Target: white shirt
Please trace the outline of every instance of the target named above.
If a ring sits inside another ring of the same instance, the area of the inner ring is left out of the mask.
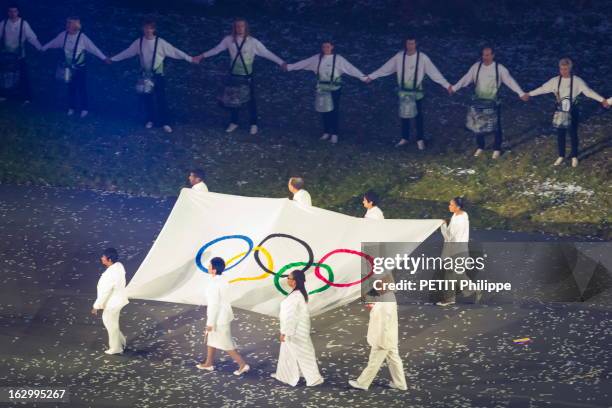
[[[198,191],[207,192],[209,191],[207,186],[202,180],[201,182],[197,183],[191,187],[194,191]]]
[[[497,63],[498,75],[498,83],[496,83],[496,62],[486,65],[479,61],[472,65],[468,71],[453,87],[455,92],[475,82],[478,72],[478,82],[475,91],[478,96],[489,99],[493,99],[496,95],[498,90],[502,83],[512,90],[520,97],[525,93],[515,80],[510,74],[508,69],[504,65]],[[477,71],[480,65],[480,72]]]
[[[384,215],[382,210],[377,206],[373,206],[372,208],[368,209],[365,215],[364,214],[364,218],[371,219],[379,220],[384,219]]]
[[[460,214],[453,214],[449,223],[450,224],[443,223],[440,228],[442,234],[444,238],[445,242],[469,242],[469,219],[468,215],[465,211]]]
[[[233,312],[229,297],[229,283],[223,275],[213,275],[209,281],[206,289],[207,311],[207,326],[212,326],[214,331],[216,326],[229,324],[234,318]]]
[[[317,67],[319,67],[319,79],[322,81],[331,81],[339,79],[343,73],[364,81],[368,78],[358,69],[340,55],[336,55],[336,59],[334,71],[334,79],[331,78],[334,55],[326,55],[316,54],[308,58],[287,66],[288,71],[303,70],[307,70],[317,73]],[[319,60],[321,61],[319,66]]]
[[[280,304],[279,321],[280,319],[280,332],[289,338],[297,334],[301,334],[297,331],[300,325],[305,333],[302,334],[309,334],[310,330],[310,313],[306,302],[301,292],[297,290],[293,290]]]
[[[293,201],[294,201],[305,206],[312,206],[311,196],[310,195],[306,190],[302,189],[298,191],[293,195]]]
[[[450,85],[430,59],[424,52],[420,52],[417,79],[417,87],[421,89],[425,74],[433,81],[447,89]],[[373,80],[377,78],[387,76],[397,72],[397,81],[401,86],[402,74],[402,69],[404,50],[400,51],[377,70],[368,75]],[[414,78],[417,54],[410,55],[406,54],[406,58],[404,78],[404,86],[411,89],[414,81]]]
[[[43,46],[41,50],[45,51],[49,49],[62,48],[64,44],[64,39],[66,38],[66,42],[64,50],[66,61],[72,61],[73,52],[79,32],[70,34],[66,37],[66,31],[60,33],[52,40]],[[101,52],[86,34],[82,33],[79,40],[76,54],[75,63],[81,59],[85,51],[96,56],[102,60],[106,59],[105,54]]]
[[[115,262],[105,270],[100,277],[97,286],[97,298],[94,303],[93,308],[96,309],[114,309],[123,307],[129,303],[125,287],[126,285],[125,270],[123,266],[120,262]]]
[[[398,327],[397,304],[393,301],[376,302],[370,311],[370,315],[367,334],[367,340],[369,345],[374,348],[387,349],[394,349],[398,348]]]
[[[261,42],[254,37],[248,36],[241,49],[241,54],[248,69],[248,74],[252,73],[252,67],[255,57],[258,56],[265,58],[279,65],[283,65],[284,61],[266,48]],[[214,56],[228,49],[230,56],[230,66],[238,54],[238,48],[236,42],[240,45],[245,37],[237,35],[235,43],[233,36],[229,35],[222,39],[218,45],[204,53],[204,57],[207,58]],[[234,67],[234,73],[243,75],[247,73],[243,71],[244,67],[239,56]]]
[[[126,49],[112,57],[111,60],[117,62],[139,55],[139,57],[141,68],[147,71],[151,69],[153,54],[155,47],[155,38],[150,39],[142,38],[142,55],[140,55],[140,38],[138,38]],[[166,57],[192,62],[192,57],[188,55],[184,52],[176,48],[172,45],[162,38],[159,38],[156,53],[154,71],[158,71],[163,68],[163,62]]]
[[[573,79],[573,88],[572,97],[574,102],[579,95],[582,94],[601,103],[605,99],[587,86],[584,80],[574,74]],[[557,89],[559,82],[559,76],[555,76],[538,88],[529,92],[530,97],[549,93],[557,93]],[[569,98],[571,78],[562,78],[559,90],[559,95],[560,99]]]
[[[16,51],[19,46],[19,35],[22,18],[19,18],[15,21],[7,19],[0,22],[0,37],[4,32],[4,44],[1,45],[10,51]],[[43,48],[42,47],[36,35],[27,21],[23,20],[23,30],[21,39],[22,43],[22,56],[25,55],[25,47],[23,47],[24,43],[27,41],[39,51]],[[6,25],[6,32],[5,30]]]

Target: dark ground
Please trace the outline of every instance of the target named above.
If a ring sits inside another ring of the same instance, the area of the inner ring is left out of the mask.
[[[483,305],[462,304],[445,310],[417,301],[400,307],[400,349],[410,389],[402,394],[385,387],[388,376],[385,367],[368,393],[347,388],[347,380],[357,376],[366,363],[368,348],[365,339],[367,315],[357,302],[313,319],[313,338],[325,384],[315,388],[281,386],[268,377],[274,370],[278,349],[276,319],[239,310],[233,331],[242,352],[254,369],[241,380],[232,375],[233,365],[227,358],[217,364],[219,372],[203,374],[194,367],[204,351],[201,337],[205,307],[134,300],[122,312],[122,329],[128,338],[128,349],[122,357],[103,355],[106,336],[101,320],[89,314],[101,268],[98,262],[99,249],[111,244],[121,249],[129,278],[135,272],[168,214],[173,201],[66,189],[0,186],[1,285],[0,326],[0,386],[69,386],[72,394],[71,407],[129,407],[280,406],[345,407],[354,406],[425,407],[610,407],[612,383],[611,373],[612,311],[609,290],[584,303],[531,301],[511,302],[488,302]],[[551,240],[555,237],[487,231],[474,233],[475,240]],[[515,345],[511,340],[526,336],[534,339],[530,345]]]

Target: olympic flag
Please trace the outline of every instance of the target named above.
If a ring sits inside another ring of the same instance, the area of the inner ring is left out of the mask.
[[[373,277],[368,273],[362,278],[362,264],[371,269],[372,256],[361,252],[361,242],[422,242],[440,226],[442,220],[373,220],[354,217],[315,207],[307,207],[287,199],[245,197],[183,189],[163,228],[148,254],[127,287],[129,298],[202,305],[207,305],[205,289],[211,278],[207,271],[208,262],[212,257],[221,256],[227,265],[224,275],[230,282],[232,306],[272,316],[278,316],[280,302],[287,292],[286,274],[296,269],[305,270],[306,286],[310,294],[309,307],[313,316],[360,298],[360,281]]]

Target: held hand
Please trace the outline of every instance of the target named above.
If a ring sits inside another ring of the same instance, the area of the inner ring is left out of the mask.
[[[374,306],[374,304],[372,303],[366,303],[365,306],[367,309],[371,311]]]
[[[366,76],[364,81],[366,84],[370,84],[373,80],[368,76]]]
[[[193,55],[191,63],[192,62],[194,64],[199,64],[201,60],[201,57],[199,56],[194,56]]]
[[[212,332],[213,330],[213,326],[206,326],[206,331],[208,332]]]
[[[530,97],[528,93],[523,94],[520,98],[522,100],[526,102],[528,101]]]
[[[285,342],[285,334],[280,334],[280,342]]]
[[[281,70],[284,72],[288,72],[288,67],[286,62],[283,62],[281,65]]]
[[[449,85],[449,87],[447,89],[449,95],[453,95],[455,92],[452,86],[453,85]]]
[[[103,61],[108,65],[112,64],[113,61],[109,58],[107,58]]]
[[[604,99],[602,102],[602,106],[605,108],[610,108],[610,104],[607,99]]]
[[[92,315],[97,316],[98,312],[98,310],[94,308],[92,308],[91,313]]]

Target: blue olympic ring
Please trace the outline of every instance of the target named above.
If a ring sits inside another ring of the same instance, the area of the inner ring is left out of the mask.
[[[208,273],[208,269],[202,264],[201,258],[206,249],[210,247],[218,242],[225,240],[232,239],[240,239],[244,241],[249,245],[249,249],[241,259],[234,263],[229,267],[224,270],[227,271],[235,267],[247,258],[248,255],[250,254],[254,247],[253,242],[249,237],[242,235],[227,235],[215,239],[207,243],[200,248],[196,255],[195,260],[197,266],[202,272]]]

